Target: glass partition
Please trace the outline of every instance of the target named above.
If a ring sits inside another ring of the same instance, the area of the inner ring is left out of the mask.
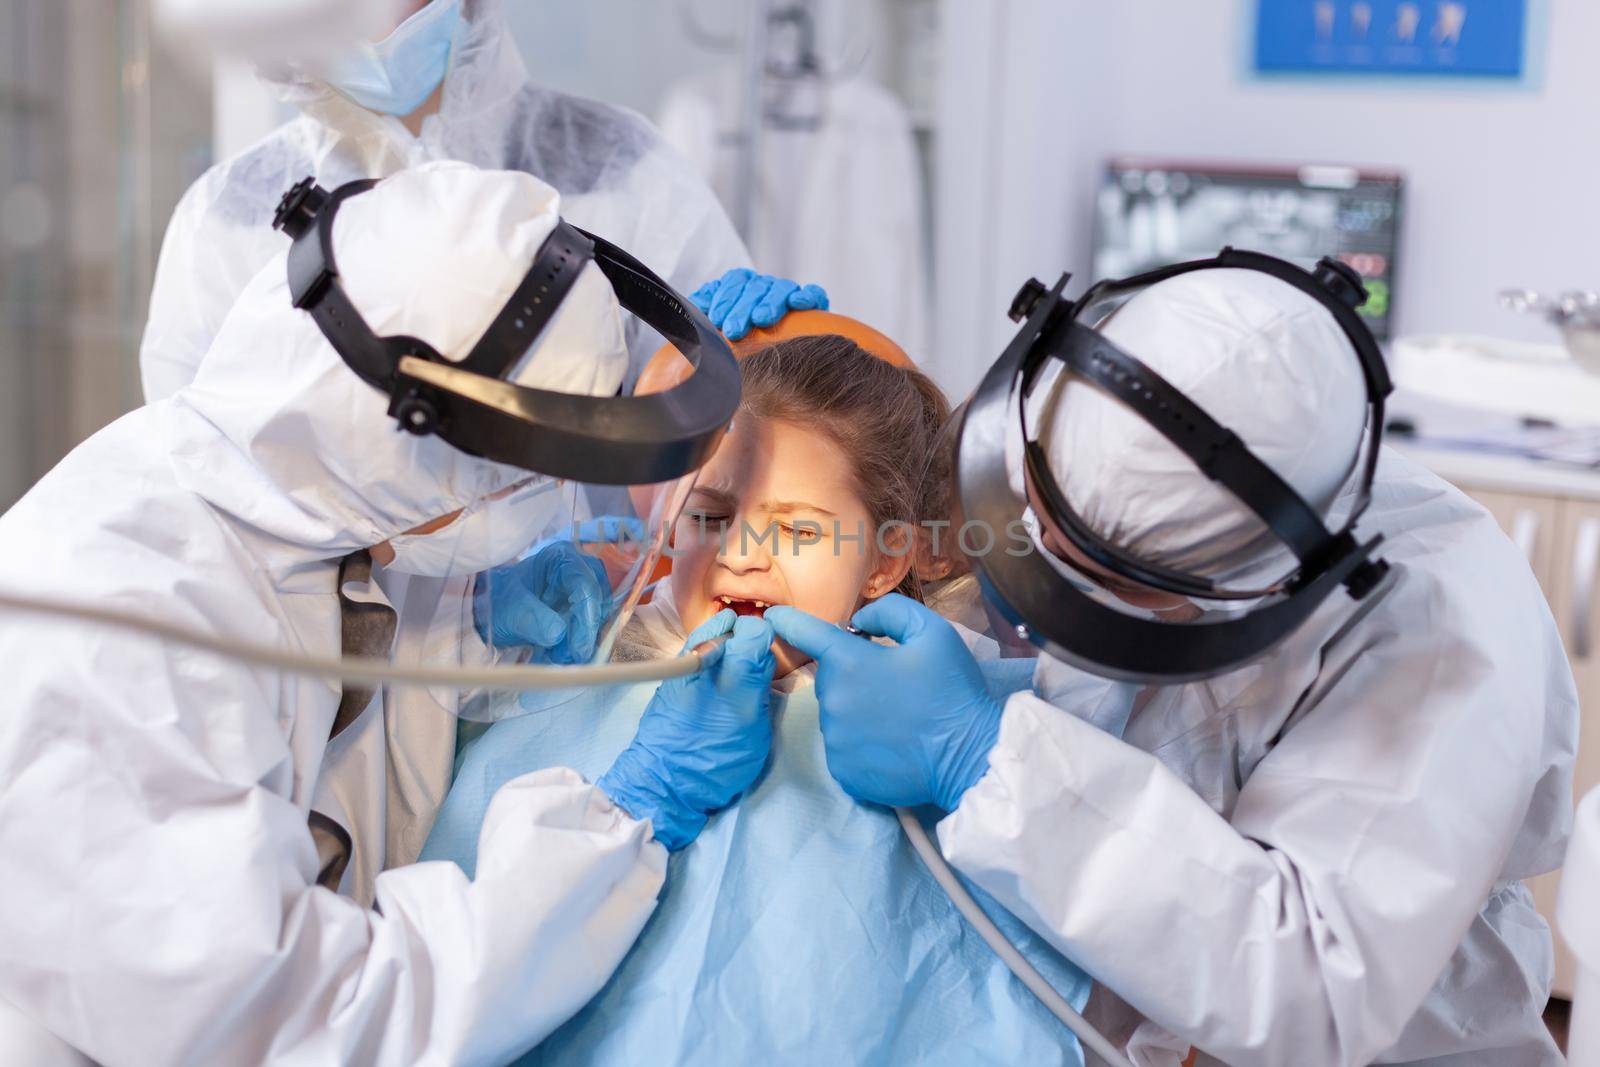
[[[8,506],[79,441],[139,403],[137,351],[159,240],[181,191],[211,162],[210,75],[165,55],[151,36],[149,0],[98,3],[79,0],[0,0],[0,376],[0,509]]]

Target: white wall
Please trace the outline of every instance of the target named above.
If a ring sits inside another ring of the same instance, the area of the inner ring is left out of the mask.
[[[1032,275],[1053,283],[1063,270],[1078,270],[1079,249],[1088,250],[1094,147],[1106,122],[1081,100],[1082,73],[1098,62],[1095,54],[1106,14],[1097,5],[1063,0],[944,0],[941,10],[942,81],[937,120],[935,195],[935,343],[932,374],[952,397],[966,396],[1017,328],[1004,315],[1022,283]]]
[[[1130,0],[1119,6],[1117,61],[1103,73],[1113,80],[1114,136],[1102,147],[1111,152],[1154,152],[1395,165],[1407,174],[1409,210],[1397,281],[1398,327],[1403,332],[1464,331],[1546,337],[1536,323],[1522,322],[1497,308],[1496,292],[1512,284],[1552,289],[1600,286],[1600,200],[1593,192],[1600,167],[1600,67],[1594,59],[1600,42],[1600,5],[1590,0],[1552,0],[1547,33],[1534,38],[1545,53],[1541,85],[1533,88],[1390,83],[1374,87],[1246,80],[1238,23],[1250,2],[1173,4],[1151,0]],[[1218,18],[1218,7],[1241,9]]]
[[[985,222],[1003,228],[980,273],[941,258],[939,297],[948,334],[940,362],[948,385],[971,379],[973,358],[992,360],[1010,333],[986,308],[1031,273],[1051,281],[1061,269],[1087,270],[1093,189],[1103,160],[1125,154],[1292,162],[1319,161],[1399,167],[1409,178],[1409,209],[1396,289],[1401,333],[1456,331],[1555,340],[1542,324],[1500,311],[1496,292],[1513,284],[1552,290],[1600,287],[1600,117],[1600,5],[1590,0],[1547,0],[1547,23],[1535,35],[1537,83],[1531,87],[1398,82],[1262,81],[1248,74],[1248,32],[1255,0],[947,0],[947,50],[970,75],[946,88],[980,98],[945,108],[967,140],[945,147],[950,181],[941,192],[942,231]],[[1005,176],[980,181],[956,153],[992,154],[1003,143]],[[1002,128],[986,135],[973,112],[996,106],[986,120]],[[986,304],[981,313],[948,306],[970,298]],[[942,258],[962,250],[946,244]],[[990,24],[987,37],[973,22]]]

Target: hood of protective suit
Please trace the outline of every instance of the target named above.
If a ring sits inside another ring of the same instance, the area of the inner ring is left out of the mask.
[[[530,472],[466,455],[440,439],[401,433],[387,412],[389,399],[350,370],[307,313],[292,307],[284,253],[277,256],[254,278],[226,319],[194,383],[172,399],[169,448],[181,483],[232,517],[290,547],[301,560],[332,558],[365,548],[525,480]],[[524,173],[484,171],[460,163],[440,163],[401,173],[342,205],[334,225],[334,255],[348,296],[376,335],[414,335],[450,359],[464,358],[499,313],[559,220],[559,197],[552,188]],[[622,385],[628,361],[619,304],[600,268],[590,263],[511,379],[522,385],[583,395],[611,395]]]
[[[1367,395],[1357,355],[1330,313],[1314,299],[1259,271],[1217,269],[1181,275],[1140,292],[1099,327],[1103,336],[1153,369],[1230,430],[1322,514],[1326,515],[1359,459],[1367,413]],[[1069,503],[1098,535],[1148,560],[1233,585],[1275,578],[1292,568],[1292,557],[1243,504],[1207,476],[1142,418],[1092,386],[1064,375],[1039,422],[1038,434]]]

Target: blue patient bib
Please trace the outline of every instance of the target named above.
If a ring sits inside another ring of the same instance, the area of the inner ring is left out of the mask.
[[[891,811],[851,801],[826,771],[814,686],[805,685],[787,696],[774,695],[774,751],[765,775],[739,804],[715,816],[694,844],[671,858],[660,905],[616,974],[591,1003],[522,1059],[519,1064],[625,1065],[822,1064],[1083,1064],[1079,1043],[1010,973],[966,923],[916,858]],[[472,876],[479,828],[494,790],[526,772],[552,766],[572,767],[594,781],[630,741],[654,686],[600,692],[552,711],[498,722],[463,750],[454,783],[421,859],[452,859]],[[1090,978],[975,888],[974,895],[1011,939],[1068,1000],[1080,1008],[1089,996]],[[1028,671],[1018,669],[1005,683],[1024,688]]]

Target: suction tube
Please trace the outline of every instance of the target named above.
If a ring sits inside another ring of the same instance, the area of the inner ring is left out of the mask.
[[[669,659],[631,663],[570,666],[401,667],[381,658],[308,656],[266,645],[223,638],[194,629],[114,609],[0,592],[0,609],[115,628],[207,652],[253,666],[362,686],[394,685],[517,692],[612,686],[659,681],[696,674],[702,667],[702,654],[698,651]]]
[[[904,808],[896,808],[896,813],[903,831],[926,868],[967,921],[1011,971],[1045,1007],[1075,1034],[1083,1044],[1112,1067],[1133,1067],[1130,1061],[1063,998],[1006,937],[970,895],[912,812]]]

